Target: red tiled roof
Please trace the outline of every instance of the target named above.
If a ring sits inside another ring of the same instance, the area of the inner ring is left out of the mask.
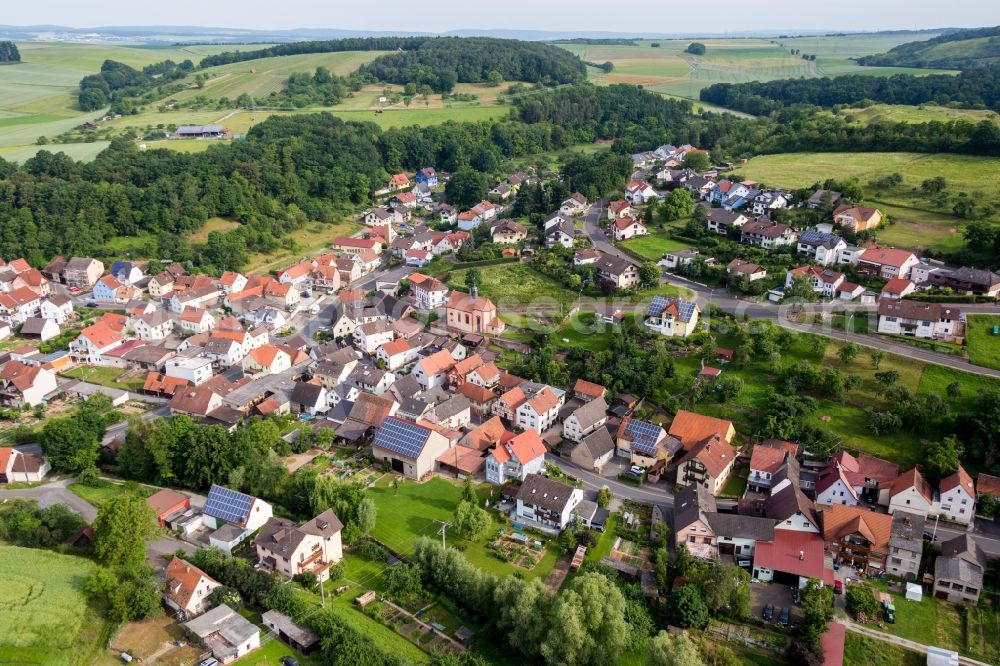
[[[845,646],[846,629],[844,625],[830,620],[827,625],[827,630],[821,637],[821,644],[824,657],[822,666],[843,666]]]
[[[893,294],[902,294],[904,290],[913,285],[912,281],[907,279],[897,277],[889,280],[882,288],[882,293]]]
[[[941,493],[947,492],[958,486],[962,486],[970,496],[975,497],[976,493],[975,486],[972,479],[960,464],[955,473],[946,477],[940,481],[939,488]]]
[[[931,486],[924,478],[916,467],[915,467],[901,475],[893,482],[890,491],[890,496],[895,496],[909,488],[914,487],[926,499],[928,503],[932,503],[933,499]]]
[[[765,567],[774,571],[824,580],[824,542],[822,537],[815,533],[781,529],[775,530],[773,541],[758,541],[754,555],[754,567]]]
[[[523,465],[545,455],[546,447],[536,431],[532,429],[528,429],[517,435],[505,443],[498,445],[492,454],[498,461],[502,463],[514,458]]]
[[[732,423],[727,420],[702,415],[684,410],[680,410],[676,413],[667,433],[678,438],[685,448],[689,448],[716,433],[728,443],[729,439],[729,433]]]
[[[980,473],[977,478],[976,487],[978,494],[991,494],[995,497],[1000,497],[1000,477],[984,473]]]
[[[772,474],[776,473],[783,463],[785,458],[785,452],[780,449],[764,446],[756,446],[752,449],[750,464],[750,469],[768,472]]]
[[[859,261],[876,264],[882,266],[886,265],[897,268],[901,268],[904,263],[914,256],[911,251],[899,249],[870,248],[863,251],[860,257]]]
[[[574,385],[573,392],[578,393],[592,397],[603,397],[606,392],[606,388],[598,384],[582,379],[578,379]]]

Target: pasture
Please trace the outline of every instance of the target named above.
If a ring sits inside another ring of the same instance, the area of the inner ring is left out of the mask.
[[[966,342],[968,347],[969,362],[989,368],[1000,369],[1000,336],[992,334],[995,326],[1000,326],[1000,315],[968,315],[967,320]]]
[[[0,551],[0,615],[0,662],[11,663],[59,665],[80,663],[84,643],[80,634],[85,628],[85,617],[88,611],[83,589],[84,581],[94,567],[90,561],[78,557],[58,554],[50,551],[9,546],[1,546]]]

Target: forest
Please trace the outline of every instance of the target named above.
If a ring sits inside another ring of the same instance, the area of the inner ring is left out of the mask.
[[[21,61],[20,53],[15,43],[11,41],[0,41],[0,63],[17,63]]]
[[[417,49],[425,42],[434,38],[426,36],[412,37],[375,37],[295,42],[280,44],[256,50],[230,51],[208,56],[202,59],[199,64],[202,69],[227,64],[265,58],[294,55],[354,51],[393,51],[400,50],[407,51]]]
[[[151,88],[160,84],[185,78],[195,67],[189,59],[177,64],[169,59],[146,67],[141,71],[122,63],[111,60],[105,60],[99,73],[84,77],[79,85],[78,103],[82,111],[94,111],[102,108],[110,103],[116,107],[127,98],[140,96]],[[121,112],[126,109],[112,108],[112,112]]]
[[[988,67],[1000,63],[1000,26],[956,31],[923,41],[909,42],[896,46],[886,53],[864,56],[858,59],[859,64],[867,66],[888,66],[951,69],[970,69]],[[936,48],[946,44],[946,48]]]
[[[767,115],[785,106],[807,104],[827,108],[837,105],[849,105],[865,100],[889,104],[917,105],[930,102],[942,105],[956,104],[969,108],[979,107],[1000,108],[1000,68],[977,68],[955,75],[941,74],[922,76],[899,74],[887,77],[860,75],[848,75],[829,78],[793,79],[733,84],[721,83],[709,86],[701,91],[700,100],[756,115]]]
[[[479,37],[465,38],[443,37],[427,40],[414,50],[405,50],[381,56],[360,68],[359,73],[368,74],[381,81],[403,85],[411,83],[430,86],[434,92],[450,92],[456,83],[474,83],[510,81],[555,84],[578,83],[586,78],[586,68],[581,60],[564,49],[537,42]]]

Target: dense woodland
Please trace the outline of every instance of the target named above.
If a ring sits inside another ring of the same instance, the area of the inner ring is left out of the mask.
[[[916,105],[930,102],[942,105],[957,104],[967,107],[979,107],[1000,108],[1000,68],[978,68],[955,75],[944,74],[923,76],[903,74],[886,77],[862,75],[848,75],[829,78],[793,79],[732,84],[722,83],[711,85],[700,92],[700,100],[756,115],[765,115],[793,104],[808,104],[828,108],[835,105],[852,104],[866,100],[883,103]]]
[[[11,41],[0,41],[0,63],[17,63],[21,60],[19,51],[15,43]]]
[[[968,69],[992,66],[1000,63],[1000,26],[987,28],[960,30],[923,41],[909,42],[896,46],[887,53],[865,56],[858,59],[859,64],[870,66],[887,66],[950,69]],[[938,49],[942,44],[948,47]]]
[[[399,84],[429,85],[435,92],[450,92],[456,83],[476,83],[508,81],[554,84],[576,83],[585,80],[587,70],[581,60],[567,51],[544,43],[480,37],[469,38],[444,37],[427,40],[414,50],[405,50],[381,56],[358,70],[362,74],[368,74],[381,81]]]
[[[352,51],[380,51],[413,50],[418,48],[425,42],[434,38],[426,36],[413,36],[411,37],[376,37],[294,42],[276,45],[256,50],[230,51],[208,56],[202,59],[199,64],[201,69],[238,62],[273,57],[295,55]]]
[[[105,60],[98,74],[88,75],[81,80],[78,101],[81,110],[88,111],[98,110],[109,104],[118,106],[129,98],[140,96],[153,87],[169,82],[185,78],[195,67],[189,59],[177,64],[169,59],[146,67],[141,71],[122,63],[111,60]],[[116,108],[116,112],[128,111],[128,109]]]

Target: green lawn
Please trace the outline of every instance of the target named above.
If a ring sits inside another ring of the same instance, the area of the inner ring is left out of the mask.
[[[138,494],[144,497],[149,497],[155,492],[151,489],[134,483],[113,483],[102,480],[98,486],[90,486],[79,483],[73,483],[68,486],[69,490],[96,507],[113,498],[127,493]]]
[[[480,294],[493,300],[499,310],[512,307],[529,305],[538,306],[545,305],[568,304],[577,298],[577,294],[567,289],[555,280],[544,275],[523,264],[518,263],[479,267],[481,279],[478,288]],[[464,287],[466,270],[458,270],[450,273],[447,281],[450,287]]]
[[[273,639],[258,649],[233,663],[239,666],[273,666],[278,665],[282,657],[291,656],[304,666],[308,666],[318,663],[311,658],[295,651],[280,640]]]
[[[623,242],[623,246],[647,259],[654,261],[660,261],[665,253],[687,249],[691,246],[679,241],[674,240],[665,234],[651,234]]]
[[[747,486],[749,470],[748,466],[744,465],[740,465],[735,469],[726,483],[720,495],[722,497],[738,498],[742,496]]]
[[[923,666],[926,662],[926,656],[917,652],[906,649],[893,644],[870,638],[847,630],[845,638],[844,666],[871,666],[875,664],[881,665],[904,666]]]
[[[577,312],[571,317],[567,318],[565,323],[556,331],[554,344],[559,347],[570,348],[576,347],[592,351],[597,351],[608,348],[612,334],[612,326],[607,324],[590,312]]]
[[[418,537],[425,536],[438,539],[439,521],[451,521],[461,497],[461,486],[439,477],[420,484],[407,480],[400,480],[398,489],[394,490],[388,477],[380,481],[367,492],[377,505],[379,518],[372,533],[374,537],[402,553],[409,553]],[[554,565],[558,554],[553,550],[547,550],[539,564],[529,571],[513,567],[497,558],[487,545],[496,536],[499,525],[493,520],[487,539],[480,542],[471,542],[461,538],[450,529],[447,534],[447,543],[463,550],[464,554],[474,565],[497,575],[508,575],[518,572],[528,578],[545,577]],[[489,498],[494,502],[500,499],[496,487],[485,484],[478,489],[481,500]]]
[[[85,558],[60,554],[45,550],[6,546],[0,546],[0,627],[0,663],[68,665],[78,663],[83,642],[81,632],[87,630],[84,619],[88,614],[87,600],[83,592],[83,583],[95,565]]]
[[[968,349],[969,359],[971,363],[989,368],[1000,369],[1000,335],[993,335],[993,328],[1000,325],[1000,315],[981,315],[977,314],[967,316],[966,342]]]
[[[103,386],[129,391],[140,391],[143,386],[143,380],[140,376],[121,383],[116,379],[124,372],[121,368],[92,366],[80,366],[71,370],[61,373],[65,377],[79,379]]]

